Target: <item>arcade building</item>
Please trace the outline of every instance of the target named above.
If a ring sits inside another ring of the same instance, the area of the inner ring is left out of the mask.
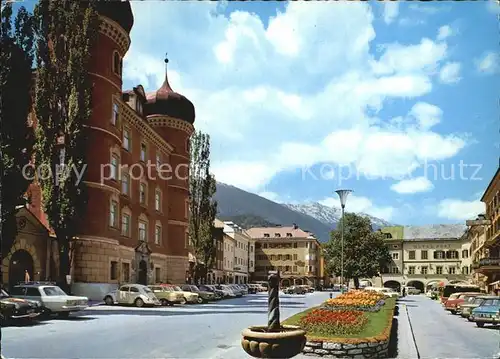
[[[86,126],[89,143],[87,157],[89,162],[84,178],[89,198],[86,216],[72,244],[71,290],[73,294],[87,296],[91,299],[101,300],[104,294],[124,283],[150,284],[160,282],[185,283],[188,267],[189,184],[188,177],[190,135],[194,132],[195,106],[184,96],[172,90],[166,72],[164,84],[156,91],[146,94],[141,84],[128,91],[122,91],[122,60],[131,45],[130,34],[134,20],[129,2],[99,2],[98,7],[101,22],[98,39],[92,54],[90,74],[94,83],[92,117]],[[27,269],[32,280],[56,280],[58,273],[57,241],[50,230],[42,206],[40,189],[35,182],[29,189],[30,204],[18,211],[19,233],[9,254],[3,254],[3,283],[11,285],[24,280],[24,273]],[[169,176],[161,178],[157,170],[162,164],[173,170]],[[147,166],[154,168],[148,174]]]

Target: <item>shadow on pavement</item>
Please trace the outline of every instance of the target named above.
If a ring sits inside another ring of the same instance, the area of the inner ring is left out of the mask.
[[[94,319],[96,319],[91,316],[114,315],[125,315],[148,316],[176,316],[199,315],[222,314],[228,315],[233,314],[258,314],[267,313],[267,309],[259,310],[253,310],[219,311],[215,310],[211,311],[192,311],[186,310],[175,312],[177,311],[165,311],[150,309],[136,310],[132,310],[125,308],[121,308],[123,309],[111,310],[85,311],[77,313],[78,317],[85,316]]]
[[[394,311],[394,316],[399,316],[399,307],[400,306],[396,305]]]
[[[46,325],[45,321],[38,319],[34,319],[36,320],[24,320],[16,321],[2,322],[1,328],[8,327],[28,327],[41,326]]]
[[[267,308],[268,304],[267,302],[257,303],[231,304],[214,304],[216,303],[209,304],[189,305],[189,307],[202,309],[206,308],[217,309],[228,309],[233,308],[258,307]],[[280,302],[280,308],[303,308],[307,303],[301,302]],[[185,308],[187,307],[182,307]]]
[[[412,304],[408,304],[405,306],[410,307],[418,307],[418,305]]]
[[[415,302],[415,300],[409,299],[398,299],[397,302],[403,302],[401,303],[411,302]]]
[[[480,328],[476,326],[478,330],[479,329],[495,330],[500,330],[500,325],[495,325],[491,326],[485,326],[481,328]]]
[[[394,316],[392,323],[389,345],[388,350],[388,358],[397,358],[398,354],[398,319]]]

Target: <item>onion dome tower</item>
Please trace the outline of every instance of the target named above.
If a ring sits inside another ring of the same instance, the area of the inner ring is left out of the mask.
[[[169,58],[165,58],[165,81],[159,89],[146,95],[147,100],[144,109],[148,123],[173,147],[169,160],[172,170],[172,175],[168,182],[169,222],[168,226],[169,246],[172,255],[187,256],[187,236],[189,213],[189,164],[190,160],[189,139],[194,130],[195,110],[193,103],[184,96],[174,91],[169,83],[167,66]]]

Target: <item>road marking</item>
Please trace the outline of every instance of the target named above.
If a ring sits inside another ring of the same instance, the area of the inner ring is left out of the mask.
[[[419,359],[421,358],[419,350],[417,345],[416,338],[414,333],[412,324],[408,308],[406,304],[403,304],[407,315],[410,329],[416,352],[417,356],[417,359]]]

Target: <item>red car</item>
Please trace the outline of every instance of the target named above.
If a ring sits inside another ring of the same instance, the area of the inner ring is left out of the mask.
[[[472,292],[459,292],[461,293],[456,293],[452,294],[444,304],[446,310],[450,311],[452,314],[456,314],[457,309],[459,305],[463,303],[466,299],[467,299],[478,295],[482,293]]]

